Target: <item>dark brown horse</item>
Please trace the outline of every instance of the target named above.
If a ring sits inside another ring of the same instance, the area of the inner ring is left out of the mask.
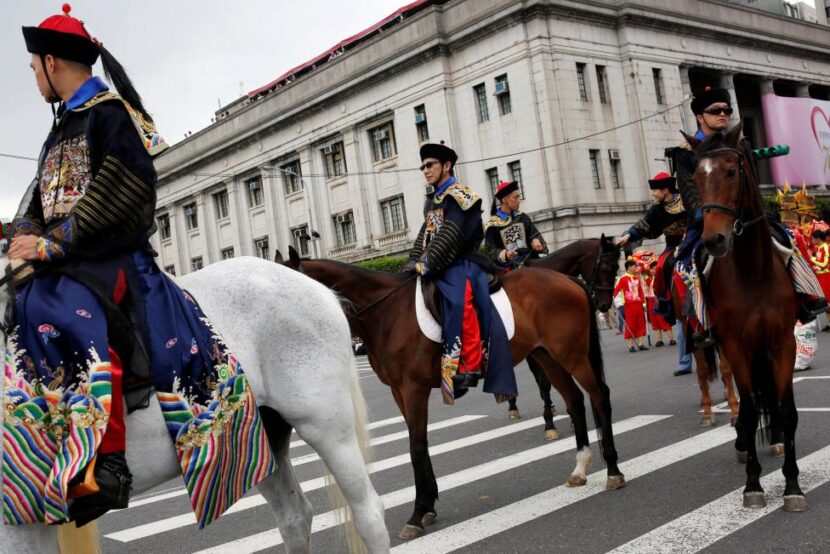
[[[600,238],[583,239],[575,241],[542,258],[526,260],[525,266],[549,269],[582,279],[599,310],[604,312],[609,309],[613,300],[612,294],[619,267],[620,248],[611,237],[607,237],[603,234]],[[557,440],[558,434],[553,419],[556,414],[551,397],[551,385],[544,372],[532,359],[528,358],[527,363],[536,381],[543,404],[543,419],[545,423],[544,436],[546,440]],[[509,419],[521,419],[516,397],[509,398],[508,415]]]
[[[805,511],[809,506],[799,486],[794,441],[798,417],[793,394],[793,374],[796,346],[793,333],[798,305],[791,280],[782,259],[774,250],[748,148],[742,139],[740,123],[723,136],[717,135],[702,143],[689,138],[700,160],[694,178],[703,203],[703,223],[702,240],[707,252],[715,258],[707,283],[710,310],[722,341],[720,351],[731,366],[740,396],[740,405],[736,445],[740,460],[746,452],[747,483],[743,493],[744,507],[762,507],[766,505],[760,481],[761,466],[756,452],[755,435],[760,417],[762,424],[767,440],[773,425],[784,430],[784,509],[788,511]]]
[[[427,438],[428,400],[431,390],[440,386],[440,345],[429,340],[420,330],[415,313],[415,279],[408,273],[384,273],[329,260],[301,260],[292,247],[287,265],[328,286],[348,300],[347,313],[353,332],[364,339],[370,364],[382,382],[389,386],[408,427],[416,493],[414,512],[398,536],[403,539],[412,539],[424,533],[424,527],[435,521],[438,490],[429,455]],[[536,361],[564,399],[573,424],[577,448],[577,466],[565,482],[570,486],[581,486],[587,482],[586,471],[591,458],[583,394],[577,383],[588,393],[600,438],[600,449],[608,468],[607,489],[618,489],[626,483],[618,467],[612,431],[610,395],[605,381],[599,334],[593,308],[584,286],[562,274],[538,268],[526,268],[512,272],[503,278],[503,285],[510,299],[515,321],[515,335],[510,344],[514,366],[530,356]]]

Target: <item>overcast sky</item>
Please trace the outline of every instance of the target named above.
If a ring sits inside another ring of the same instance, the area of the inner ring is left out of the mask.
[[[262,85],[388,15],[413,0],[355,0],[348,2],[337,0],[243,0],[239,2],[212,0],[150,0],[132,1],[74,0],[71,15],[84,21],[90,33],[97,37],[127,70],[164,137],[171,143],[179,142],[187,131],[196,131],[208,125],[217,108]],[[29,0],[4,3],[0,29],[1,68],[0,105],[3,109],[0,139],[0,153],[36,157],[49,129],[52,112],[37,91],[20,27],[38,24],[47,17],[60,12],[62,1]],[[12,217],[36,169],[36,162],[0,156],[0,217]],[[93,72],[103,74],[98,63]]]

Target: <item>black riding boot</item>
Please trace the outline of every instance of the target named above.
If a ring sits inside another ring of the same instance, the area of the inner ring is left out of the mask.
[[[707,347],[714,346],[717,344],[717,338],[713,329],[708,329],[701,332],[695,332],[692,338],[694,349],[703,349]]]
[[[94,478],[99,488],[98,492],[80,497],[71,502],[69,511],[71,517],[79,527],[96,519],[112,509],[123,509],[128,507],[132,476],[127,465],[124,453],[116,453],[106,454],[98,453],[94,469]]]
[[[454,397],[457,399],[465,395],[470,387],[477,387],[481,375],[480,371],[473,372],[457,373],[452,378],[453,383]]]
[[[803,324],[813,321],[818,315],[827,311],[830,307],[827,300],[823,297],[816,297],[804,295],[799,295],[801,302],[797,315],[798,320]]]

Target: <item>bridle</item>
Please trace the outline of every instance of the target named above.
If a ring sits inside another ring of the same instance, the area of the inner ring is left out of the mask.
[[[619,249],[617,246],[613,252],[608,252],[604,251],[602,242],[600,242],[600,247],[596,257],[593,263],[589,279],[587,284],[587,288],[591,297],[595,296],[595,291],[614,291],[614,286],[600,286],[596,285],[596,281],[599,271],[602,266],[603,258],[607,256],[619,257]]]
[[[738,201],[736,207],[729,206],[721,203],[713,202],[707,202],[702,204],[701,209],[705,212],[713,210],[722,212],[734,218],[734,222],[732,228],[732,234],[739,237],[748,228],[762,221],[766,216],[762,214],[750,220],[744,220],[744,212],[745,208],[743,204],[747,177],[745,166],[746,162],[746,158],[743,152],[736,148],[728,147],[721,147],[699,154],[699,159],[707,158],[730,153],[735,154],[739,157],[739,192]]]

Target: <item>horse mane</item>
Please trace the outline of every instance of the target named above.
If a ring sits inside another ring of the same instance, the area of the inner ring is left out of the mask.
[[[370,269],[359,265],[347,263],[329,259],[320,259],[302,258],[301,262],[305,263],[310,262],[325,262],[333,265],[341,269],[347,270],[358,273],[362,276],[369,278],[386,278],[393,279],[397,281],[401,281],[409,276],[409,273],[400,272],[394,273]]]

